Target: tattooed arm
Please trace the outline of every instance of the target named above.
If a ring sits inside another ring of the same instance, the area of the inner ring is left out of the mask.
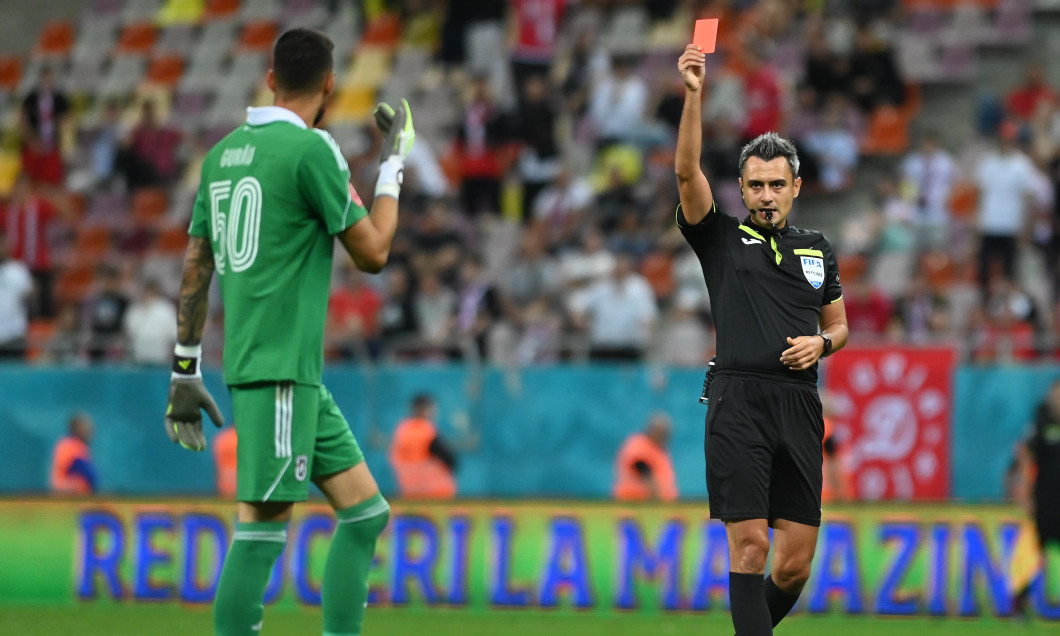
[[[201,410],[205,410],[218,428],[224,424],[223,415],[204,385],[200,367],[201,355],[201,340],[206,320],[209,288],[215,265],[209,240],[191,235],[186,253],[177,321],[177,338],[165,422],[165,430],[171,441],[191,450],[203,451],[207,444],[202,428]]]
[[[200,345],[207,315],[208,293],[215,266],[211,245],[207,238],[191,236],[187,249],[182,280],[177,322],[177,341],[180,345],[191,346]]]

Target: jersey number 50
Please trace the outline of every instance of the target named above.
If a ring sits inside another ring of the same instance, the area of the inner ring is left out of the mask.
[[[248,176],[238,180],[233,189],[232,180],[210,182],[209,189],[215,262],[218,274],[223,275],[229,267],[232,273],[244,271],[251,267],[257,256],[259,243],[262,201],[262,192],[260,183],[256,178]]]

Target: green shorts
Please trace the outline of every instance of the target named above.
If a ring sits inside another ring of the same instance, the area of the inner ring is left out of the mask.
[[[280,501],[302,501],[307,499],[309,482],[343,471],[363,461],[364,456],[347,423],[329,391],[322,385],[308,385],[286,382],[230,386],[237,434],[237,500],[249,502]]]

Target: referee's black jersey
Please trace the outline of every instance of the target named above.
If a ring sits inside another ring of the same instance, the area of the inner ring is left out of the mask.
[[[842,296],[836,257],[830,244],[820,232],[792,227],[790,223],[774,231],[758,227],[747,217],[742,221],[720,212],[716,206],[699,224],[689,225],[679,205],[677,212],[677,224],[700,261],[709,293],[717,338],[717,370],[729,369],[774,375],[816,384],[817,365],[802,371],[791,371],[780,362],[781,353],[789,347],[785,338],[817,334],[821,307],[839,300]]]

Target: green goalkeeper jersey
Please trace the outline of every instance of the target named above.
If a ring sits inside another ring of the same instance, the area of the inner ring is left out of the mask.
[[[307,384],[320,384],[323,364],[323,339],[330,287],[334,236],[368,214],[350,184],[350,170],[335,141],[325,132],[310,128],[292,111],[275,106],[248,109],[247,121],[213,147],[205,157],[189,234],[210,239],[224,305],[224,379],[230,385],[267,381],[291,381]]]

